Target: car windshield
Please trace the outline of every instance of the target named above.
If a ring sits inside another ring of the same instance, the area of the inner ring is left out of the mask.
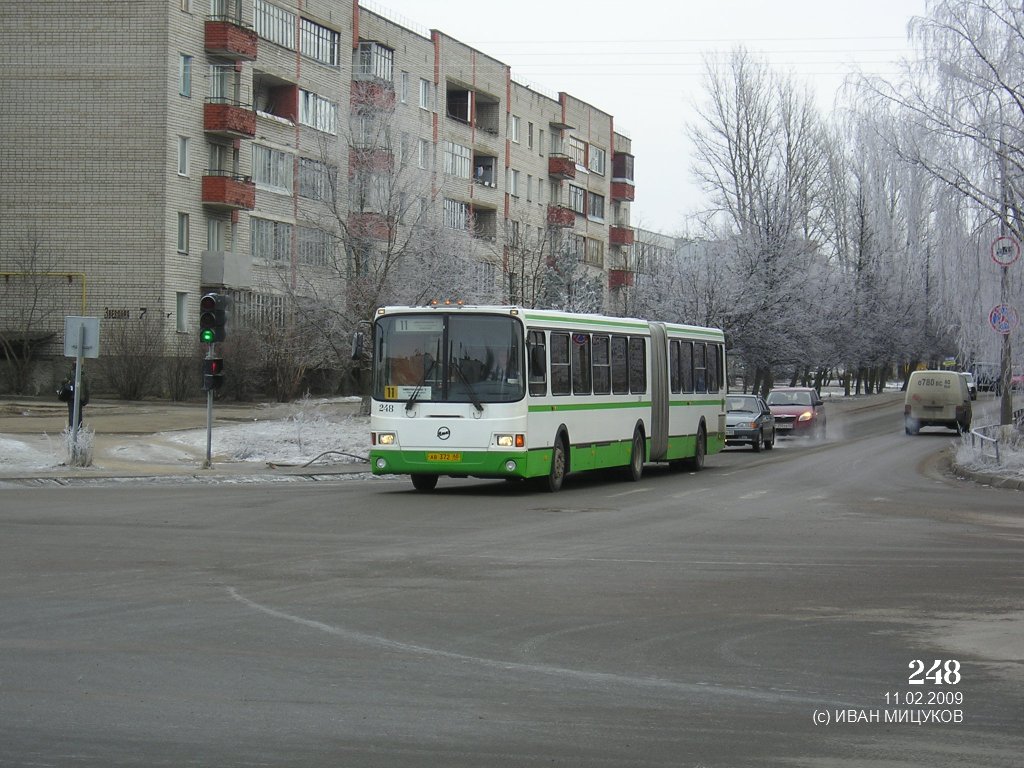
[[[727,400],[728,411],[732,412],[735,411],[750,412],[755,413],[760,411],[755,397],[745,396],[730,396]]]
[[[786,406],[796,405],[798,406],[811,405],[812,401],[810,393],[806,391],[773,391],[768,394],[767,405]]]

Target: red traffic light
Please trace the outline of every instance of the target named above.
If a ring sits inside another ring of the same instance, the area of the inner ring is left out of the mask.
[[[202,370],[203,378],[203,390],[206,391],[219,389],[223,386],[224,380],[224,363],[223,358],[204,358]]]

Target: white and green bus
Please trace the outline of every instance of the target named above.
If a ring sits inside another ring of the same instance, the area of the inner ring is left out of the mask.
[[[535,478],[547,489],[556,492],[569,472],[622,467],[627,477],[639,481],[645,461],[701,469],[705,456],[724,447],[726,377],[723,333],[718,329],[606,316],[535,310],[512,306],[460,306],[447,304],[427,307],[384,307],[377,310],[372,335],[371,463],[373,474],[409,474],[416,489],[433,490],[440,476],[518,479]]]

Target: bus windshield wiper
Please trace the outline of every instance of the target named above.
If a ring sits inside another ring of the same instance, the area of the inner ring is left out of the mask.
[[[461,367],[456,359],[452,358],[451,365],[465,386],[468,394],[473,404],[478,412],[483,412],[483,407],[467,377],[462,370]]]
[[[414,390],[412,394],[405,404],[405,409],[407,413],[415,403],[422,389],[436,366],[438,357],[434,357],[430,365],[425,372],[421,380]]]

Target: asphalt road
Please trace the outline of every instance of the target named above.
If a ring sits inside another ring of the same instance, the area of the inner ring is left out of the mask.
[[[558,495],[539,493],[517,484],[442,479],[435,494],[416,494],[407,480],[356,478],[284,484],[162,486],[130,483],[2,490],[0,497],[0,766],[878,766],[1019,766],[1024,749],[1023,506],[1019,492],[984,488],[948,476],[941,460],[949,432],[904,436],[898,403],[832,419],[825,444],[782,441],[773,451],[726,450],[695,475],[649,467],[638,485],[610,476],[571,477]]]

